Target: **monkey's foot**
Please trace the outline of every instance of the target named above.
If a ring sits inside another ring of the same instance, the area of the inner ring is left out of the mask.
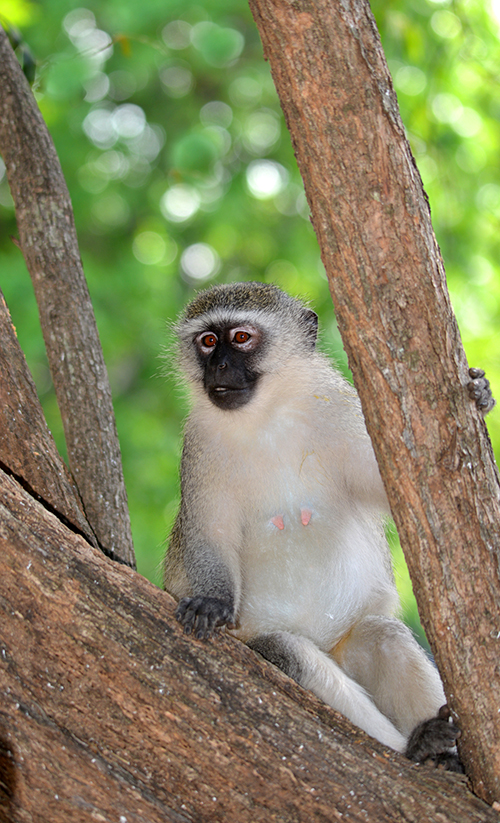
[[[232,605],[227,601],[215,597],[198,596],[180,599],[175,616],[183,627],[186,634],[193,634],[198,639],[208,639],[216,628],[225,625],[234,627],[234,610]]]
[[[495,406],[496,402],[492,395],[489,381],[486,379],[484,370],[475,368],[469,368],[469,376],[472,378],[467,387],[470,397],[475,401],[477,408],[485,414],[489,412]]]
[[[463,773],[463,767],[454,749],[458,737],[460,733],[458,727],[451,721],[448,706],[443,706],[436,717],[424,721],[416,726],[409,737],[405,754],[410,760],[421,763],[431,760],[439,767],[452,771]]]
[[[270,633],[256,636],[247,642],[247,645],[290,677],[299,682],[302,671],[300,656],[299,656],[291,643],[287,643],[285,633]]]

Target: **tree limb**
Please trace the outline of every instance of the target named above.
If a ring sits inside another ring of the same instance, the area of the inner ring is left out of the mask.
[[[462,777],[417,766],[374,741],[229,635],[205,644],[183,635],[173,616],[174,603],[169,596],[125,566],[114,563],[68,529],[30,497],[13,479],[0,472],[0,820],[60,823],[126,819],[130,823],[174,821],[234,821],[238,823],[278,820],[286,823],[345,820],[379,823],[435,823],[437,810],[441,823],[495,823],[497,814],[467,790]]]
[[[55,512],[75,529],[82,533],[92,545],[97,546],[97,541],[85,517],[77,489],[57,449],[44,417],[32,378],[16,336],[8,310],[0,291],[0,467],[15,478],[49,509]]]
[[[125,487],[109,383],[89,294],[80,258],[70,199],[54,146],[29,87],[4,31],[0,27],[0,146],[15,206],[21,247],[34,287],[49,364],[63,423],[71,472],[79,490],[87,518],[103,550],[131,565],[135,563]]]
[[[500,577],[500,485],[487,432],[464,387],[468,379],[466,359],[449,299],[441,256],[432,229],[429,206],[405,134],[378,33],[367,0],[347,0],[339,4],[326,0],[250,0],[295,148],[329,280],[339,326],[405,552],[423,624],[444,681],[448,700],[461,728],[460,752],[479,796],[500,800],[499,627]]]

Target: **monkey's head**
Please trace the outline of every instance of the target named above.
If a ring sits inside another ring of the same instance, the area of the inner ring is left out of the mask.
[[[317,336],[318,318],[313,311],[275,286],[256,282],[216,285],[202,292],[187,306],[176,327],[180,348],[181,365],[190,382],[197,386],[202,386],[212,403],[222,410],[233,410],[242,407],[251,400],[263,375],[274,372],[292,356],[306,357],[314,351]]]

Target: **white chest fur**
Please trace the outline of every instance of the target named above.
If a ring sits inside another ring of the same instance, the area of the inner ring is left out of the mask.
[[[308,636],[322,648],[330,649],[353,623],[368,611],[391,613],[393,603],[393,589],[383,556],[386,550],[379,519],[351,498],[343,476],[341,455],[330,451],[326,462],[319,457],[313,430],[306,441],[293,435],[299,429],[303,433],[307,428],[286,425],[294,419],[281,419],[279,431],[261,430],[253,445],[252,454],[253,473],[232,484],[245,499],[246,516],[241,529],[240,558],[242,581],[242,592],[239,613],[239,634],[243,640],[260,633],[276,630],[296,631]]]
[[[322,648],[330,649],[356,620],[366,613],[391,614],[396,597],[386,559],[387,551],[379,517],[373,514],[373,501],[368,505],[364,480],[378,474],[355,394],[328,368],[322,385],[301,386],[295,395],[287,385],[288,375],[273,376],[273,396],[261,405],[258,399],[240,412],[227,414],[205,407],[198,424],[206,427],[208,413],[212,444],[203,460],[203,486],[210,490],[211,510],[204,513],[208,541],[217,545],[224,556],[231,557],[232,567],[238,566],[241,579],[241,599],[238,611],[239,635],[243,640],[262,632],[286,630],[307,635]],[[197,425],[196,411],[191,423]]]

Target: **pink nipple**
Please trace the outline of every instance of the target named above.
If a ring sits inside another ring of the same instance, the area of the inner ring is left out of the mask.
[[[311,519],[312,515],[312,511],[308,509],[302,509],[301,512],[301,521],[304,526],[308,525]]]

